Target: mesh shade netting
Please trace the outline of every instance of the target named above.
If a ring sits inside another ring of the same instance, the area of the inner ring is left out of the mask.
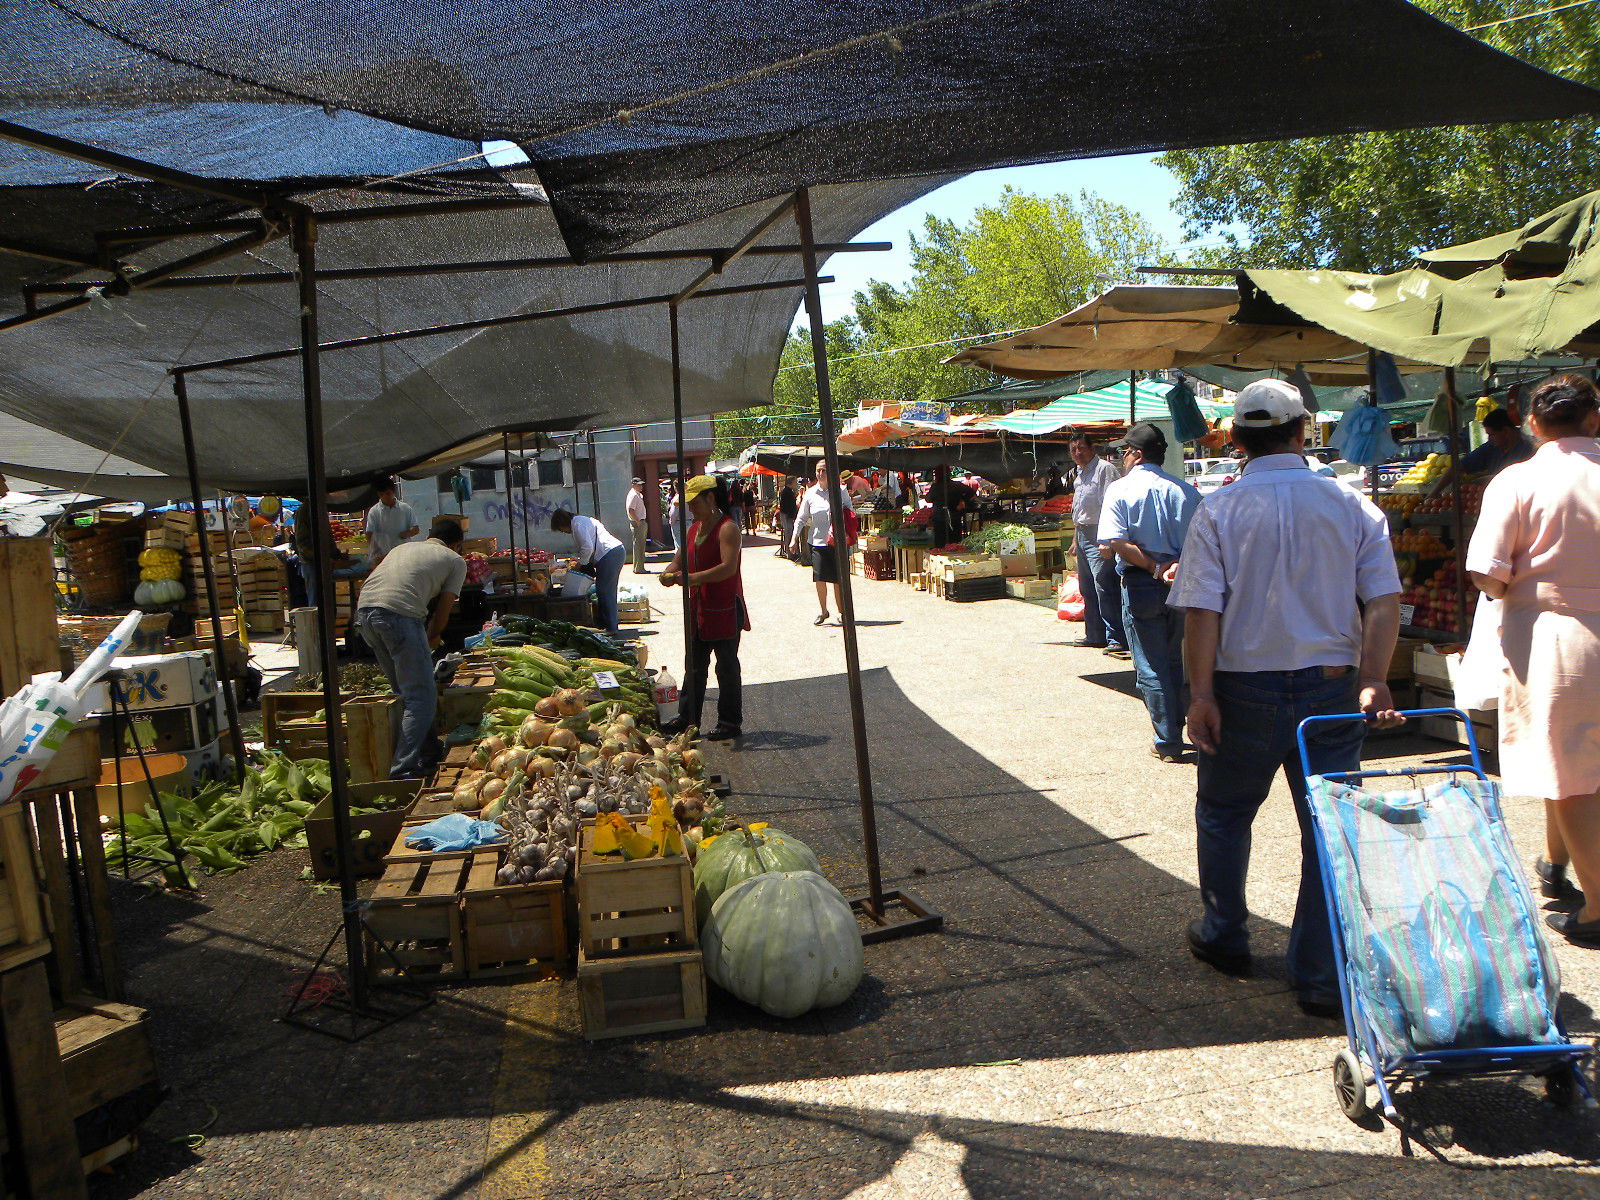
[[[484,431],[632,424],[671,416],[668,312],[659,304],[323,353],[321,366],[329,479],[334,488],[414,462]],[[69,413],[71,437],[167,475],[185,474],[168,366],[293,347],[297,337],[297,304],[293,284],[145,290],[0,333],[0,410],[46,428],[60,428]],[[676,292],[701,275],[705,259],[319,283],[322,341]],[[189,376],[202,478],[212,487],[294,491],[305,483],[300,362],[290,359]],[[766,403],[801,290],[786,289],[688,301],[680,311],[685,413],[694,415]],[[548,207],[532,207],[321,227],[317,248],[318,268],[561,257],[565,247]],[[943,179],[826,186],[812,196],[818,241],[842,242]],[[772,211],[761,202],[647,239],[640,250],[732,247]],[[711,288],[799,278],[799,256],[747,256],[729,265]],[[240,272],[292,269],[288,241],[275,241],[195,272],[229,278]],[[301,196],[319,209],[395,203],[398,197],[373,191],[337,191]],[[208,240],[193,238],[133,257],[153,264]],[[794,222],[784,219],[761,240],[770,245],[794,245]],[[508,171],[504,181],[513,186],[532,177]]]
[[[146,105],[156,122],[165,105],[203,102],[322,104],[457,138],[516,140],[530,155],[575,254],[611,249],[753,200],[820,183],[926,175],[1029,162],[1379,129],[1535,120],[1600,112],[1600,94],[1505,56],[1398,0],[873,0],[627,0],[572,5],[530,0],[419,5],[409,0],[58,0],[6,6],[0,48],[0,92],[36,106]],[[146,146],[182,132],[135,137]]]

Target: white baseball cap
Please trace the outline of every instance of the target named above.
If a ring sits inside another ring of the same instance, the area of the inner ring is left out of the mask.
[[[1265,428],[1287,424],[1305,418],[1307,412],[1299,390],[1292,384],[1282,379],[1266,378],[1251,382],[1236,395],[1233,422],[1235,426],[1247,428]]]

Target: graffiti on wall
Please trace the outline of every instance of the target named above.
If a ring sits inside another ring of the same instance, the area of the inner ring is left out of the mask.
[[[550,517],[560,506],[536,495],[513,495],[508,500],[494,499],[484,499],[481,504],[481,517],[485,524],[493,525],[502,522],[511,522],[514,514],[516,523],[525,537],[529,531],[548,527]]]

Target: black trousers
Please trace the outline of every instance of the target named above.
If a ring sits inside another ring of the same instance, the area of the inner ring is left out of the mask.
[[[719,691],[718,706],[718,724],[735,729],[742,729],[742,679],[738,652],[741,633],[737,631],[728,639],[704,640],[696,636],[690,641],[686,657],[685,675],[680,688],[679,717],[686,723],[699,726],[707,682],[711,656],[715,652],[717,662],[716,673]]]

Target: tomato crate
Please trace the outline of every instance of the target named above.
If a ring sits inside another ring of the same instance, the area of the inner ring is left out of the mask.
[[[594,1040],[700,1027],[706,1023],[706,982],[701,951],[694,949],[590,960],[580,949],[577,973],[581,1013],[585,1039]]]
[[[470,855],[423,857],[410,862],[389,863],[366,905],[365,920],[370,934],[367,957],[369,974],[376,979],[392,979],[398,977],[397,964],[415,981],[441,981],[465,978],[466,966],[461,904],[461,896],[471,863]],[[372,944],[371,938],[380,939],[384,948]]]
[[[590,959],[664,951],[684,950],[696,946],[697,934],[691,865],[684,855],[623,860],[597,856],[592,852],[594,829],[592,824],[583,827],[576,869],[579,941],[582,954]]]
[[[467,974],[470,979],[501,978],[536,975],[565,966],[570,957],[566,920],[566,883],[562,879],[526,884],[500,885],[494,879],[503,857],[500,848],[485,848],[474,852],[462,895],[463,927]]]

